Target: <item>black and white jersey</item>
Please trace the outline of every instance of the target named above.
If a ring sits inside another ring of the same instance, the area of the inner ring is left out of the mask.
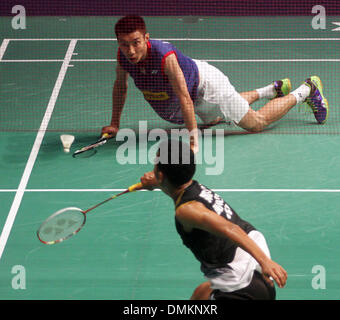
[[[209,277],[216,275],[216,273],[223,272],[223,268],[228,268],[227,264],[231,262],[235,256],[235,252],[238,247],[233,241],[228,238],[222,238],[205,231],[195,228],[188,232],[185,231],[181,223],[175,218],[176,228],[182,239],[184,245],[190,249],[201,264],[201,269],[204,274]],[[196,181],[192,181],[194,182],[180,194],[176,202],[176,209],[185,203],[192,201],[196,201],[202,203],[205,207],[242,228],[247,234],[252,230],[256,230],[251,224],[246,221],[241,219],[233,209],[217,194],[208,188],[200,184]]]

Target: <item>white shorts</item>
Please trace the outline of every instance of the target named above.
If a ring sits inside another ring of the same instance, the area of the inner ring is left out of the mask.
[[[224,292],[231,292],[247,287],[250,283],[253,277],[253,274],[255,270],[262,272],[261,268],[257,261],[249,254],[241,248],[237,248],[234,258],[232,262],[228,264],[228,268],[225,268],[225,273],[222,274],[214,278],[207,278],[211,283],[211,289],[217,289]],[[256,230],[252,230],[248,235],[262,250],[270,259],[270,253],[265,239],[262,233]]]
[[[198,90],[198,98],[195,104],[195,112],[202,120],[205,124],[210,123],[218,118],[233,120],[237,125],[249,110],[249,103],[238,93],[230,82],[227,76],[215,67],[203,61],[198,60],[194,60],[198,68],[200,80]]]

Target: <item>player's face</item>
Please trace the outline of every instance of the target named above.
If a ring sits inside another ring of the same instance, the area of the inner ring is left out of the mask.
[[[137,31],[127,34],[120,34],[117,39],[120,50],[122,51],[124,55],[131,63],[136,64],[140,62],[146,58],[147,54],[147,50],[148,46],[147,45],[149,38],[149,34],[144,34],[139,31]]]

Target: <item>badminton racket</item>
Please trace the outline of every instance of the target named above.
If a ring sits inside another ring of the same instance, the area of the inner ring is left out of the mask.
[[[88,151],[93,150],[95,154],[96,150],[94,149],[106,143],[111,137],[110,135],[105,133],[106,134],[103,134],[101,138],[95,142],[83,147],[80,149],[74,152],[72,156],[74,157],[78,157],[79,155],[83,154]]]
[[[86,210],[81,209],[76,207],[69,207],[59,210],[47,218],[40,226],[37,232],[38,239],[43,243],[49,245],[58,243],[63,241],[78,233],[82,229],[85,224],[86,220],[86,214],[91,211],[105,203],[122,195],[131,192],[136,191],[142,188],[142,183],[138,183],[129,187],[129,188],[122,192],[112,196],[109,198],[97,204]]]

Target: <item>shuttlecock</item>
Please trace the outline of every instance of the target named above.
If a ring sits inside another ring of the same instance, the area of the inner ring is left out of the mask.
[[[64,151],[65,153],[69,153],[70,152],[70,148],[75,138],[73,135],[61,135],[60,138],[63,145]]]

